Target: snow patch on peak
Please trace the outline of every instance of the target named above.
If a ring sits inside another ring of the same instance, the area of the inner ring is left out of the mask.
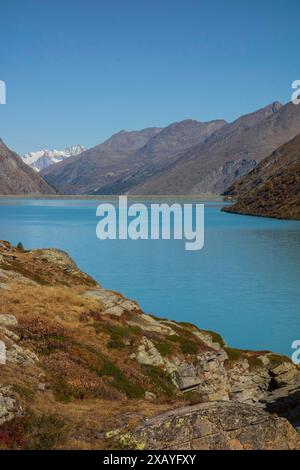
[[[54,149],[52,150],[44,149],[39,151],[26,153],[22,158],[25,163],[38,172],[47,167],[51,165],[62,161],[66,159],[80,154],[87,149],[83,145],[78,144],[76,145],[72,145],[63,150],[58,150]]]

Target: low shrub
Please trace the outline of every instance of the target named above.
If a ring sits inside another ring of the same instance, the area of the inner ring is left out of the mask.
[[[156,348],[163,357],[169,355],[172,351],[172,345],[168,342],[162,342],[154,341],[155,346]]]
[[[65,429],[65,424],[61,417],[54,414],[49,415],[45,414],[38,415],[30,411],[24,417],[15,419],[0,426],[0,449],[4,449],[15,450],[19,449],[30,450],[50,450],[56,448],[65,441],[66,436]]]
[[[0,449],[5,450],[12,450],[23,449],[25,446],[25,442],[23,424],[20,419],[16,419],[9,422],[5,423],[0,426]]]
[[[24,420],[23,424],[25,444],[25,450],[50,450],[55,448],[60,444],[64,442],[65,436],[65,422],[58,416],[53,414],[47,415],[48,414],[38,415],[33,413],[29,413]]]
[[[177,335],[172,335],[168,338],[172,341],[179,344],[182,352],[184,354],[196,354],[199,350],[199,345],[194,341],[193,340],[183,336]]]
[[[245,351],[235,348],[226,347],[224,348],[228,356],[228,360],[231,361],[236,361],[242,358],[243,358],[244,352]]]
[[[151,384],[155,386],[159,390],[169,398],[173,397],[175,394],[175,388],[171,378],[169,374],[167,374],[164,370],[157,366],[147,365],[143,365],[142,370],[147,377]]]
[[[272,354],[268,354],[268,358],[273,366],[275,366],[275,367],[284,363],[290,363],[292,362],[291,359],[286,356],[278,354],[270,353]]]
[[[103,397],[104,385],[98,375],[85,368],[81,365],[71,360],[67,354],[62,352],[56,352],[43,359],[43,366],[51,373],[53,390],[57,399],[63,401],[68,401],[72,398],[76,398],[81,399],[91,397]]]
[[[139,327],[126,325],[121,325],[110,323],[97,322],[94,326],[97,333],[103,332],[111,337],[108,343],[108,347],[118,349],[122,349],[126,348],[126,344],[124,343],[124,339],[134,337],[132,336],[140,335],[142,331]]]
[[[57,350],[66,350],[68,341],[65,328],[56,321],[48,319],[47,317],[34,315],[30,317],[22,316],[19,319],[19,323],[16,330],[22,340],[31,341],[36,352],[47,355]]]
[[[129,381],[125,375],[114,363],[107,359],[104,360],[102,367],[99,373],[101,377],[105,376],[112,377],[113,379],[112,385],[118,390],[126,394],[128,398],[141,398],[144,396],[145,392],[142,387],[134,383]]]
[[[254,355],[249,355],[251,356],[247,356],[247,360],[249,364],[250,368],[256,368],[261,367],[263,366],[263,362],[262,362],[261,358],[258,357]]]

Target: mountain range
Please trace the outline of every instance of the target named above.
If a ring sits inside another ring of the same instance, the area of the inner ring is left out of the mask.
[[[32,152],[25,154],[22,158],[25,163],[38,172],[46,168],[51,165],[62,161],[69,158],[80,154],[87,149],[79,144],[70,146],[63,150],[49,150],[45,149],[40,151]]]
[[[258,176],[265,182],[265,176],[272,178],[273,187],[280,183],[281,187],[279,193],[288,200],[289,184],[292,191],[298,188],[298,140],[296,136],[300,133],[300,107],[290,103],[282,106],[278,101],[254,112],[243,116],[230,123],[220,119],[208,122],[200,122],[189,119],[174,123],[164,128],[153,127],[135,131],[120,131],[104,142],[87,150],[80,146],[74,146],[62,151],[49,151],[33,152],[24,156],[23,160],[7,148],[1,140],[0,159],[1,166],[0,189],[1,194],[27,194],[31,193],[52,194],[56,191],[60,194],[97,195],[123,194],[142,195],[172,195],[225,194],[234,198],[238,196],[245,201],[246,195],[254,195],[254,189],[251,185],[254,180],[257,190],[262,191],[261,185],[257,186]],[[274,214],[287,214],[286,207],[283,213],[274,209]],[[278,167],[284,174],[284,178],[277,175]],[[268,171],[275,171],[276,178]],[[276,199],[275,190],[270,193]],[[296,212],[293,208],[289,218]],[[290,179],[294,171],[293,184]],[[262,193],[256,195],[261,199]],[[238,210],[236,206],[230,210]],[[269,180],[267,187],[271,187]]]
[[[221,120],[202,122],[187,120],[172,124],[164,129],[153,128],[132,132],[121,131],[103,143],[86,151],[79,155],[42,170],[41,175],[61,193],[74,194],[129,194],[142,195],[222,193],[236,180],[250,171],[264,158],[279,147],[300,133],[300,108],[291,103],[285,105],[275,102],[257,111],[243,116],[231,123]]]
[[[131,189],[131,194],[177,194],[221,193],[236,180],[253,169],[259,162],[277,148],[300,132],[300,108],[290,103],[284,106],[276,102],[254,113],[241,117],[232,123],[227,124],[210,136],[203,142],[180,154],[173,163],[161,172],[141,185],[138,185]]]
[[[94,194],[98,188],[118,178],[135,165],[132,157],[138,149],[142,147],[155,135],[162,130],[158,128],[143,129],[145,130],[131,132],[121,131],[114,135],[103,143],[81,154],[70,159],[54,165],[42,171],[41,174],[49,183],[53,182],[60,193],[71,194]]]
[[[188,149],[201,142],[227,123],[222,120],[218,120],[204,123],[193,120],[187,120],[172,124],[165,128],[150,128],[132,132],[122,131],[114,135],[103,143],[82,153],[79,158],[71,159],[45,169],[41,173],[49,183],[53,184],[60,192],[71,194],[117,194],[127,192],[129,188],[133,187],[159,173],[177,158],[178,153]]]
[[[50,185],[31,168],[23,162],[21,158],[7,147],[0,138],[0,194],[4,195],[15,194],[55,194],[56,192]]]

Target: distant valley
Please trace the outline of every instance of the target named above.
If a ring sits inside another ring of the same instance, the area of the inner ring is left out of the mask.
[[[105,142],[84,152],[79,156],[51,166],[42,171],[41,175],[61,193],[72,194],[98,194],[175,195],[209,193],[219,194],[226,190],[233,182],[249,172],[263,159],[281,145],[297,135],[300,131],[300,108],[290,103],[283,106],[277,101],[257,111],[243,116],[231,123],[221,120],[201,123],[197,121],[187,120],[172,124],[164,129],[153,128],[132,132],[123,131],[114,135]]]
[[[104,142],[86,150],[82,145],[72,146],[64,150],[44,150],[27,154],[21,159],[2,143],[0,147],[1,171],[1,194],[51,194],[55,193],[69,195],[172,195],[225,194],[234,198],[239,197],[239,205],[227,210],[246,212],[251,212],[249,200],[246,204],[245,194],[259,200],[267,197],[267,188],[271,188],[270,180],[262,192],[262,186],[256,185],[257,192],[249,188],[250,183],[274,167],[276,178],[272,178],[272,198],[277,200],[279,192],[288,201],[293,192],[298,190],[299,145],[297,136],[300,132],[300,107],[290,103],[283,105],[277,101],[252,113],[241,116],[233,122],[229,123],[221,119],[205,122],[189,119],[171,124],[165,128],[154,127],[133,131],[120,131]],[[291,165],[285,153],[290,151],[292,145],[295,166]],[[283,213],[272,207],[272,215],[282,217]],[[288,170],[284,177],[277,174],[279,169],[285,172],[288,164]],[[292,218],[297,212],[294,207],[289,213],[288,217]],[[260,213],[269,215],[267,208]],[[270,163],[276,156],[276,165]],[[298,204],[297,197],[293,201],[294,206]],[[243,195],[243,210],[240,202]],[[282,185],[277,191],[277,184]],[[268,157],[274,153],[275,157]]]

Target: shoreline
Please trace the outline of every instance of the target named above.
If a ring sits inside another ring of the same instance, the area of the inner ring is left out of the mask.
[[[20,199],[31,200],[29,199],[46,200],[50,199],[57,200],[63,200],[61,199],[70,200],[105,200],[109,199],[118,200],[120,195],[51,195],[31,194],[26,195],[0,195],[0,200],[11,199]],[[219,195],[209,194],[201,194],[197,195],[145,195],[147,196],[139,195],[129,195],[127,196],[129,200],[155,200],[159,199],[166,200],[172,199],[173,200],[201,200],[215,202],[225,202],[223,196]]]

